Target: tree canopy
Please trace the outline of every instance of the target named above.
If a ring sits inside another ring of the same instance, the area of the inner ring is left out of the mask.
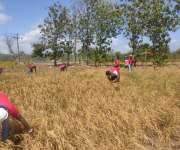
[[[44,21],[43,25],[40,25],[42,37],[48,48],[52,49],[51,57],[54,61],[54,65],[56,65],[56,61],[65,53],[67,57],[67,63],[69,63],[72,52],[76,58],[77,53],[76,49],[78,40],[81,44],[81,55],[86,57],[86,64],[88,64],[90,59],[97,63],[106,58],[107,54],[112,50],[111,48],[112,38],[116,38],[117,36],[122,34],[129,39],[129,45],[132,49],[133,54],[141,53],[144,42],[143,38],[145,37],[149,39],[149,44],[153,58],[153,63],[157,65],[162,64],[167,57],[170,39],[169,32],[177,30],[179,26],[180,17],[179,14],[179,0],[173,0],[127,0],[123,3],[115,3],[109,0],[78,0],[77,3],[78,7],[72,10],[62,5],[58,2],[49,7],[48,17]]]

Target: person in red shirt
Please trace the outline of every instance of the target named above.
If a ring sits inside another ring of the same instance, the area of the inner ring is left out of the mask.
[[[119,59],[116,59],[114,62],[114,67],[119,67],[120,66],[120,62]]]
[[[29,70],[29,74],[30,73],[36,72],[36,65],[32,64],[28,64],[27,66]]]
[[[68,70],[67,69],[67,65],[65,64],[59,64],[58,66],[61,72],[62,71]]]
[[[118,82],[120,78],[120,63],[119,59],[116,59],[114,63],[114,67],[109,69],[109,70],[106,71],[106,75],[109,80],[113,82]]]
[[[7,95],[2,92],[0,92],[0,121],[2,124],[2,133],[1,137],[2,141],[6,142],[5,141],[9,138],[9,129],[10,131],[9,124],[9,115],[16,119],[23,125],[26,132],[31,133],[33,130],[29,125],[25,119],[20,113],[14,104],[13,105]]]
[[[0,68],[0,74],[4,73],[3,72],[3,68]]]
[[[128,66],[130,73],[132,70],[133,60],[132,55],[129,55],[128,60]]]
[[[126,57],[125,55],[125,61],[124,62],[125,68],[128,68],[129,62],[127,55]]]

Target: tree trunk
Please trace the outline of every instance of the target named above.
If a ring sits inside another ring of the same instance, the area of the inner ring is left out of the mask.
[[[89,49],[87,45],[86,48],[86,65],[89,65]]]
[[[96,68],[97,66],[97,60],[95,58],[94,64]]]
[[[76,36],[75,38],[75,43],[74,50],[74,54],[75,64],[77,60],[76,48],[77,42]]]
[[[54,62],[54,66],[57,66],[57,61],[55,57]]]
[[[67,57],[67,64],[69,67],[70,58],[70,54],[68,52]]]

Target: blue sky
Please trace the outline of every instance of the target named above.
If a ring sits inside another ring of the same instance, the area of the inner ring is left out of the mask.
[[[18,33],[19,33],[21,37],[20,42],[20,46],[21,50],[23,50],[28,53],[30,53],[32,49],[31,45],[38,40],[39,36],[39,30],[37,27],[43,20],[47,15],[48,11],[48,7],[54,2],[56,2],[56,0],[0,0],[0,52],[3,53],[7,53],[7,49],[4,38],[4,35],[11,33],[13,34]],[[125,52],[129,50],[128,44],[128,40],[121,36],[117,37],[119,38],[113,39],[112,48],[115,50],[120,50],[121,52]],[[170,34],[172,39],[170,45],[171,49],[174,50],[180,47],[180,30]],[[63,4],[68,6],[72,5],[72,0],[59,0],[59,2]],[[73,0],[74,3],[75,0]]]

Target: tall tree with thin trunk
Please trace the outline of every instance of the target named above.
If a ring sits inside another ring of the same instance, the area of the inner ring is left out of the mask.
[[[152,44],[153,62],[156,65],[161,65],[167,57],[168,52],[169,48],[168,45],[170,41],[169,31],[175,31],[177,27],[178,25],[179,27],[179,17],[177,5],[177,1],[175,0],[133,0],[135,1],[130,0],[130,2],[126,3],[125,8],[125,16],[124,14],[125,22],[125,31],[126,35],[130,40],[130,44],[133,49],[134,52],[138,46],[139,43],[141,42],[140,37],[145,36],[149,38]]]
[[[98,1],[92,0],[83,0],[82,4],[81,5],[81,10],[82,10],[80,15],[79,16],[80,19],[79,20],[78,34],[82,44],[83,44],[82,48],[83,52],[86,56],[86,62],[87,66],[89,64],[90,52],[90,47],[93,43],[94,29],[94,25],[95,11],[94,9],[97,2]]]
[[[17,56],[16,52],[13,50],[14,40],[14,38],[10,36],[6,36],[5,39],[6,44],[8,48],[9,53],[10,53],[15,60],[16,60]]]
[[[132,49],[133,55],[137,51],[138,47],[142,41],[141,36],[142,38],[143,31],[142,22],[143,20],[141,18],[141,8],[143,4],[144,3],[136,0],[135,1],[129,2],[127,2],[124,6],[124,12],[123,10],[124,16],[124,34],[129,40],[129,45]]]
[[[144,23],[144,32],[146,36],[150,38],[150,40],[152,43],[152,51],[154,56],[153,59],[153,63],[156,65],[160,65],[164,62],[168,55],[169,50],[169,46],[168,45],[170,41],[169,31],[175,31],[177,26],[179,26],[180,24],[179,19],[180,19],[174,6],[171,2],[159,0],[148,0],[150,1],[145,1],[142,8],[144,15],[143,19]]]
[[[52,49],[51,56],[54,61],[54,64],[56,67],[58,58],[61,56],[64,50],[64,42],[66,38],[66,27],[68,23],[68,9],[64,7],[57,2],[58,3],[54,3],[51,7],[50,5],[49,10],[48,17],[44,20],[44,24],[39,26],[41,29],[41,33],[43,37],[47,44],[48,48]]]

